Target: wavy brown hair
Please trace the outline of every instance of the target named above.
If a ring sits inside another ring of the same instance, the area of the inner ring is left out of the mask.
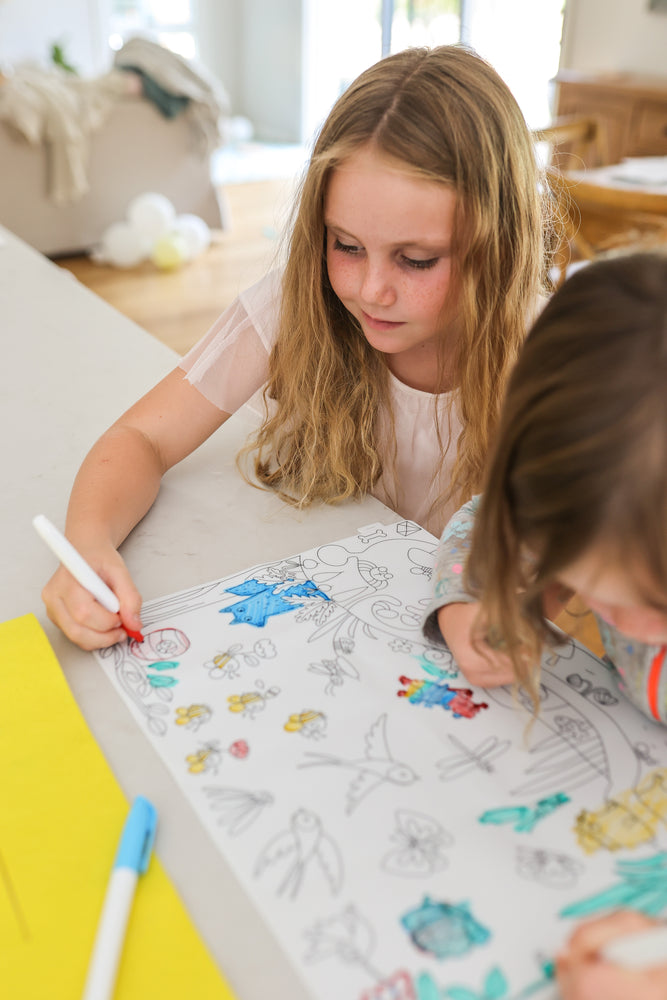
[[[545,266],[542,207],[533,142],[515,99],[493,68],[473,52],[461,46],[409,49],[385,58],[361,74],[335,104],[320,132],[302,183],[287,247],[277,339],[270,357],[265,399],[276,403],[244,453],[253,452],[256,478],[299,507],[317,500],[334,502],[369,492],[384,473],[376,416],[382,407],[389,409],[387,368],[383,356],[368,344],[356,322],[331,289],[326,267],[324,209],[329,176],[348,156],[370,144],[402,171],[450,186],[457,194],[452,251],[452,285],[457,291],[456,315],[442,325],[456,330],[456,401],[462,424],[452,482],[444,499],[465,500],[480,487],[482,469],[510,368],[514,362],[541,289]]]
[[[574,273],[550,300],[529,334],[509,384],[496,443],[476,521],[467,571],[469,585],[482,597],[481,619],[490,623],[512,659],[517,680],[538,705],[539,659],[544,642],[560,638],[543,616],[543,595],[560,573],[594,546],[602,545],[619,566],[639,567],[655,585],[655,591],[644,595],[648,604],[667,594],[667,255],[646,253],[595,262]]]

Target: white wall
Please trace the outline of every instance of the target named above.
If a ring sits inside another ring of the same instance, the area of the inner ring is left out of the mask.
[[[301,140],[303,91],[303,31],[302,0],[243,0],[243,13],[241,43],[241,89],[242,113],[254,123],[257,138],[267,141],[286,142],[297,142]]]
[[[0,0],[0,69],[7,70],[21,61],[29,60],[45,64],[49,62],[51,45],[55,42],[62,44],[69,61],[84,74],[96,73],[108,69],[109,59],[101,24],[100,12],[104,8],[95,0],[6,0]]]
[[[243,0],[198,0],[200,34],[199,41],[199,59],[223,84],[230,98],[233,114],[243,114],[242,63],[244,56],[243,46],[241,42],[243,35]]]
[[[297,143],[301,138],[302,102],[302,20],[302,0],[198,0],[199,20],[201,26],[200,59],[221,81],[229,94],[232,114],[245,116],[253,122],[257,140]]]
[[[561,67],[586,72],[605,72],[624,71],[667,76],[667,13],[650,11],[647,0],[567,0]]]

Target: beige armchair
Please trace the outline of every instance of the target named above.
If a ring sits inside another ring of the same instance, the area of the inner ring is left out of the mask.
[[[32,144],[7,122],[0,122],[0,223],[48,257],[86,252],[97,244],[108,225],[123,219],[130,201],[137,195],[150,191],[163,194],[173,203],[177,213],[192,213],[199,216],[213,229],[228,228],[229,218],[224,194],[213,185],[209,159],[186,114],[167,120],[148,99],[136,95],[118,101],[98,129],[91,135],[88,169],[89,190],[81,197],[65,204],[56,204],[50,196],[49,153],[47,144]]]

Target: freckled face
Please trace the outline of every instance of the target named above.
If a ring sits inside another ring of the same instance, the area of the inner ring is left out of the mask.
[[[650,592],[648,587],[639,588],[635,583],[636,576],[631,569],[619,566],[617,562],[605,558],[604,552],[593,548],[559,575],[560,581],[578,593],[589,607],[603,619],[624,635],[649,645],[661,645],[667,643],[667,595],[656,592],[656,606],[648,603],[644,594]]]
[[[335,293],[358,322],[369,344],[388,356],[389,368],[402,380],[428,391],[436,391],[437,346],[444,333],[443,312],[450,284],[450,254],[456,197],[451,187],[410,176],[372,148],[362,148],[333,171],[325,197],[325,215],[328,276]]]

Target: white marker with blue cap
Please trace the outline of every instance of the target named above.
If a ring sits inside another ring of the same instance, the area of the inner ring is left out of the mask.
[[[37,515],[33,520],[33,525],[39,535],[66,568],[74,577],[104,608],[113,613],[118,613],[120,609],[120,603],[116,595],[88,564],[64,535],[43,515]],[[134,630],[123,624],[126,633],[137,642],[143,642],[144,638],[140,631]]]
[[[119,962],[139,874],[144,873],[148,865],[156,831],[157,813],[154,807],[146,798],[140,796],[135,799],[125,824],[107,888],[83,994],[83,1000],[109,1000],[113,992]]]

